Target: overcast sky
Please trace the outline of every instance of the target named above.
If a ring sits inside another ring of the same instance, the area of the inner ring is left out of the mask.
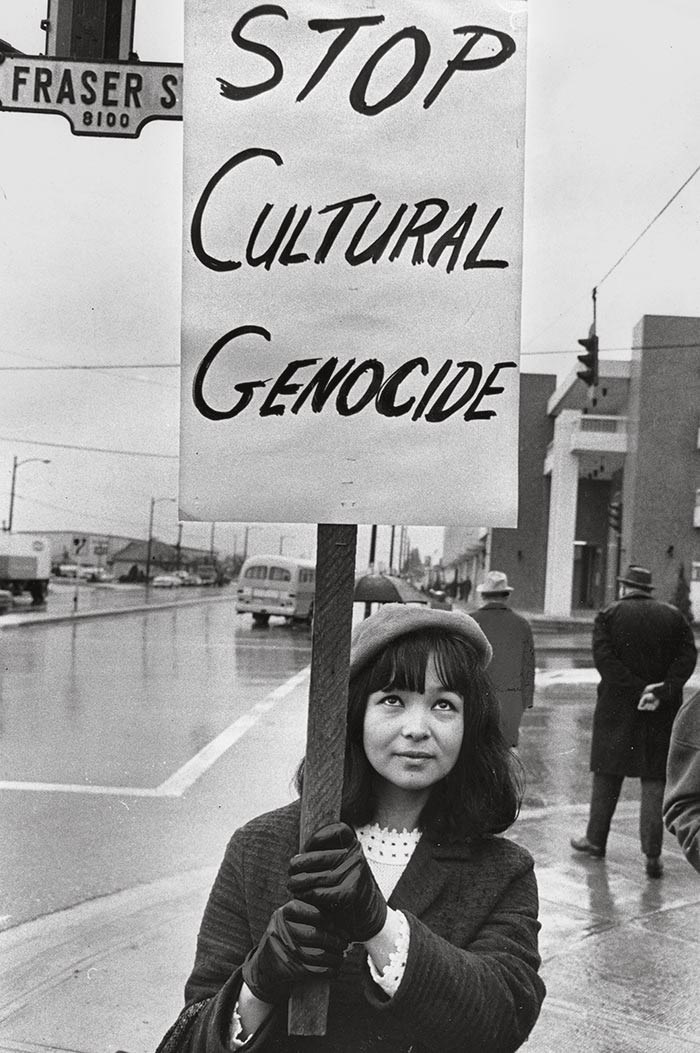
[[[700,20],[698,0],[576,0],[531,0],[529,7],[522,370],[566,375],[574,368],[578,337],[586,335],[591,319],[591,288],[598,283],[598,328],[604,357],[629,357],[634,323],[645,313],[699,315],[700,176],[694,179],[617,268],[615,263],[700,163],[700,78],[696,54]],[[0,113],[0,367],[54,364],[177,363],[179,356],[180,215],[182,124],[152,121],[137,140],[82,139],[71,135],[66,119],[53,115]],[[151,497],[175,497],[177,491],[178,369],[123,372],[0,372],[0,519],[6,518],[13,456],[50,458],[52,463],[21,466],[17,480],[14,529],[61,529],[146,535]],[[143,61],[182,61],[182,17],[176,0],[137,0],[135,47]],[[39,22],[46,14],[46,0],[0,0],[0,36],[27,54],[41,54],[46,44]],[[250,532],[251,551],[277,550],[283,534],[286,553],[312,553],[314,528],[274,524]],[[155,534],[173,541],[177,532],[175,503],[158,503]],[[428,556],[438,552],[440,532],[412,530],[411,538]],[[209,526],[186,523],[183,543],[209,545]],[[235,532],[241,549],[243,528],[220,525],[215,539],[230,550]],[[151,457],[72,450],[50,443],[159,454]],[[389,529],[379,535],[385,556]],[[362,531],[360,552],[366,551],[366,531]]]

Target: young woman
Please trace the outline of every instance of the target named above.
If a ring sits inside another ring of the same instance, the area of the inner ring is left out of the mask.
[[[544,995],[537,944],[537,889],[530,854],[499,835],[514,821],[519,805],[519,788],[509,751],[499,732],[498,706],[484,671],[491,657],[491,646],[474,620],[459,612],[389,603],[359,625],[353,634],[342,821],[318,830],[299,854],[299,802],[259,817],[235,832],[213,887],[201,926],[194,969],[185,988],[186,1007],[159,1047],[159,1053],[223,1053],[231,1050],[417,1053],[461,1051],[507,1053],[522,1046],[535,1023]],[[296,1039],[286,1034],[287,1002],[292,984],[316,977],[330,979],[331,993],[326,1037]]]

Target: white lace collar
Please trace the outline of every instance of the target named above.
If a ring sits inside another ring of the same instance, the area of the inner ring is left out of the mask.
[[[382,863],[386,865],[406,865],[410,859],[421,837],[421,833],[419,829],[397,831],[397,830],[380,827],[377,823],[363,825],[356,829],[357,836],[362,846],[366,858],[376,863]]]

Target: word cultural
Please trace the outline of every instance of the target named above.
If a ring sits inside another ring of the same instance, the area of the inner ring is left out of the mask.
[[[363,115],[374,116],[405,99],[423,76],[431,56],[431,43],[426,33],[415,26],[407,26],[395,33],[380,44],[362,66],[350,89],[349,100],[352,109]],[[452,34],[468,38],[455,56],[448,61],[423,100],[423,106],[426,110],[433,105],[455,73],[492,69],[504,63],[516,50],[515,40],[505,32],[479,25],[467,25],[454,28]],[[231,33],[234,45],[241,50],[258,56],[270,64],[271,70],[268,78],[252,85],[235,85],[223,78],[218,78],[223,96],[234,101],[243,101],[275,88],[283,80],[284,68],[280,56],[268,45],[248,38],[243,33],[249,23],[262,16],[276,16],[288,20],[287,11],[279,5],[265,4],[250,9],[236,23]],[[383,14],[325,19],[310,19],[307,24],[311,31],[319,34],[336,33],[322,59],[295,99],[301,103],[323,79],[337,59],[361,30],[380,25],[385,20]],[[369,104],[367,97],[371,82],[383,59],[406,41],[412,50],[411,65],[396,84],[379,100]],[[495,42],[497,50],[492,50]]]
[[[497,362],[485,378],[482,365],[477,361],[443,361],[436,370],[424,356],[411,358],[389,373],[383,363],[374,357],[361,360],[351,358],[341,363],[337,357],[300,359],[287,363],[276,378],[248,380],[232,385],[239,398],[229,409],[219,410],[210,405],[204,393],[204,384],[209,371],[222,351],[240,337],[255,336],[271,341],[271,332],[260,326],[248,325],[234,328],[215,342],[199,364],[193,382],[193,401],[200,414],[210,420],[219,421],[234,418],[250,408],[261,417],[282,417],[288,411],[295,416],[307,405],[315,415],[329,407],[342,417],[354,416],[371,406],[381,416],[394,418],[410,415],[412,422],[422,419],[430,423],[439,423],[461,412],[465,421],[484,420],[497,416],[497,411],[494,407],[480,408],[486,398],[502,394],[505,388],[495,383],[501,370],[516,368],[516,362]],[[322,363],[310,376],[308,370]]]
[[[315,210],[295,204],[286,210],[262,246],[263,236],[274,207],[270,202],[262,207],[247,238],[243,255],[248,266],[270,269],[275,261],[282,266],[305,263],[312,259],[317,264],[323,265],[343,232],[343,256],[349,265],[375,264],[386,255],[389,262],[397,261],[408,245],[413,265],[427,264],[435,269],[445,256],[445,273],[453,271],[470,236],[478,207],[474,202],[451,217],[449,202],[437,197],[426,198],[412,204],[402,203],[388,212],[372,192],[337,201]],[[280,155],[272,150],[252,148],[243,150],[224,163],[208,182],[197,203],[191,225],[191,243],[197,259],[209,269],[220,272],[236,270],[242,266],[242,259],[221,259],[212,255],[204,246],[202,228],[211,196],[230,172],[247,162],[259,158],[269,158],[279,167],[284,163]],[[464,255],[462,269],[492,268],[501,269],[509,266],[508,260],[481,258],[480,254],[504,210],[498,206],[475,235]],[[313,213],[317,217],[328,217],[320,239],[306,230]],[[303,247],[302,235],[306,233],[307,248]],[[427,238],[432,235],[431,245],[427,247]]]

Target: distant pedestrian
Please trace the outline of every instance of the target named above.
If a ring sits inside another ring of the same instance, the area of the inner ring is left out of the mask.
[[[696,870],[700,872],[700,691],[684,702],[678,713],[672,729],[667,768],[667,779],[663,805],[663,816],[666,826],[676,837],[688,860]]]
[[[690,626],[675,607],[652,598],[652,575],[646,567],[630,566],[625,577],[619,577],[623,596],[596,616],[593,633],[593,660],[601,677],[594,716],[590,766],[593,776],[591,804],[586,836],[570,840],[574,849],[597,858],[605,855],[609,829],[625,776],[641,779],[640,840],[648,877],[656,878],[662,875],[661,853],[663,832],[662,809],[671,728],[682,701],[682,688],[695,669],[696,647]]]
[[[534,693],[535,656],[532,630],[528,621],[509,607],[509,599],[513,588],[509,586],[506,574],[499,571],[490,571],[476,590],[481,596],[483,605],[471,615],[484,632],[493,648],[493,657],[488,671],[499,701],[501,730],[508,745],[514,749],[518,745],[520,725],[525,708],[532,708]]]

